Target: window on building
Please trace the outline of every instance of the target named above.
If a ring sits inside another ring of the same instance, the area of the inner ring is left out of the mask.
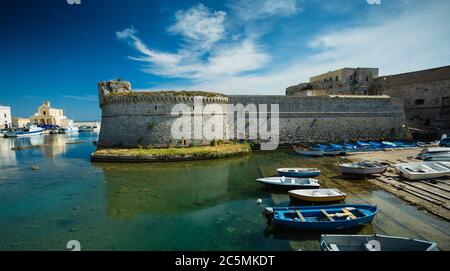
[[[414,102],[415,105],[423,105],[424,103],[424,99],[416,99]]]
[[[369,76],[366,77],[366,82],[369,82]]]
[[[442,106],[450,106],[450,97],[443,97],[442,100]]]
[[[339,80],[339,76],[336,76],[335,81],[338,81]]]
[[[43,111],[43,115],[45,116],[46,115],[46,111]]]
[[[426,119],[424,123],[425,126],[430,126],[431,119],[430,121],[430,119]]]

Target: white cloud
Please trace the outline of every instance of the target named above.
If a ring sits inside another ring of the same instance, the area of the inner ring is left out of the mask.
[[[199,4],[189,9],[176,12],[174,24],[167,29],[170,33],[182,35],[187,44],[175,53],[168,53],[150,49],[140,38],[135,28],[129,28],[116,32],[116,37],[120,40],[126,41],[131,47],[140,52],[141,56],[128,58],[144,63],[143,72],[168,77],[199,79],[205,79],[210,80],[217,77],[224,76],[238,75],[244,72],[252,71],[260,68],[270,60],[270,56],[264,52],[255,39],[247,36],[233,35],[231,39],[219,42],[226,36],[224,22],[226,13],[222,11],[214,11],[200,4]]]
[[[168,30],[170,33],[182,35],[185,39],[189,46],[197,46],[204,50],[209,50],[213,45],[224,37],[225,31],[224,22],[226,15],[226,13],[222,11],[213,11],[201,4],[199,4],[187,10],[181,10],[175,13],[175,24],[169,27]]]
[[[311,76],[344,67],[380,67],[380,74],[393,74],[442,66],[449,65],[450,61],[450,52],[448,48],[450,41],[450,24],[442,23],[448,21],[448,11],[450,7],[450,2],[444,1],[437,2],[441,4],[436,6],[437,1],[431,1],[415,7],[407,8],[404,13],[391,18],[379,17],[377,22],[370,21],[365,25],[334,30],[319,35],[309,44],[317,53],[305,58],[300,59],[292,57],[290,64],[263,73],[231,76],[224,76],[218,79],[204,78],[193,83],[188,89],[203,89],[217,91],[229,94],[283,94],[286,87],[308,81]],[[179,85],[167,84],[157,88],[179,88]],[[184,84],[182,88],[187,88]]]
[[[287,16],[295,14],[300,10],[297,4],[297,0],[241,0],[229,5],[232,10],[243,20],[247,21],[251,20],[266,19],[269,17],[280,16]]]

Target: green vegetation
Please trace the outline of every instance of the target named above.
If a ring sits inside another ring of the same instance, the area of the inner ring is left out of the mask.
[[[105,160],[113,161],[115,157],[119,161],[127,158],[141,160],[139,159],[150,160],[194,160],[199,159],[220,158],[250,152],[251,150],[250,144],[246,143],[242,144],[222,144],[216,141],[210,146],[177,147],[165,148],[145,148],[141,145],[136,148],[128,149],[102,149],[98,150],[92,154],[92,159],[100,161]]]
[[[227,97],[224,95],[219,93],[200,91],[144,91],[136,91],[132,92],[114,92],[110,93],[110,96],[129,96],[133,97],[141,95],[149,95],[162,96],[160,95],[167,96],[186,96],[191,97],[195,96],[214,97]]]

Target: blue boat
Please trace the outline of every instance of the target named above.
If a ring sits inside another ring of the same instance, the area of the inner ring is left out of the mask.
[[[363,141],[357,141],[357,145],[360,147],[370,147],[372,146],[368,143]]]
[[[397,145],[395,143],[387,141],[383,141],[381,142],[385,148],[397,148]]]
[[[281,168],[277,169],[279,176],[292,177],[302,178],[309,177],[316,177],[320,175],[320,170],[316,168]]]
[[[405,148],[417,147],[417,144],[413,143],[411,143],[400,141],[394,141],[393,143],[397,145],[398,147]]]
[[[383,144],[378,142],[372,141],[367,142],[372,146],[370,147],[377,148],[382,148],[383,146]]]
[[[360,205],[349,204],[345,205],[312,206],[280,207],[266,208],[263,212],[267,219],[269,224],[284,226],[300,229],[309,230],[339,230],[358,227],[367,224],[371,223],[378,210],[377,206],[367,205]]]
[[[356,151],[358,148],[358,146],[350,143],[344,143],[343,146],[345,150],[350,151]]]

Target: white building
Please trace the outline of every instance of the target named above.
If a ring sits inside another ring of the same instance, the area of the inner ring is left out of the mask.
[[[11,108],[8,106],[4,106],[0,105],[0,129],[6,129],[11,127],[12,125],[11,112]]]

